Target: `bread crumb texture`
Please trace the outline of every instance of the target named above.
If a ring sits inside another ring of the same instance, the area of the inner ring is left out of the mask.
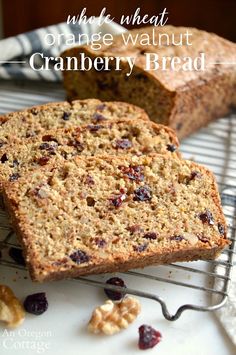
[[[12,142],[21,142],[22,139],[36,136],[46,130],[72,127],[89,124],[97,124],[103,121],[115,118],[138,118],[146,120],[148,119],[147,114],[140,108],[136,106],[122,102],[101,102],[100,100],[92,99],[86,100],[77,100],[70,103],[68,102],[50,103],[45,105],[37,106],[21,111],[8,114],[0,117],[0,124],[1,128],[0,133],[0,148]]]
[[[92,273],[109,272],[154,264],[201,259],[215,258],[228,242],[226,238],[226,223],[221,208],[216,185],[212,173],[204,168],[192,162],[160,155],[137,157],[111,157],[106,156],[83,158],[75,158],[68,162],[59,162],[34,171],[21,177],[18,181],[6,184],[4,194],[5,200],[21,240],[33,280],[57,279]]]
[[[150,121],[146,121],[139,119],[114,119],[110,120],[104,119],[102,122],[90,124],[84,126],[51,130],[43,133],[33,138],[25,138],[19,143],[4,144],[0,150],[0,187],[6,181],[16,181],[23,173],[28,172],[40,166],[44,166],[55,160],[69,160],[76,156],[92,156],[101,154],[120,155],[144,155],[152,153],[179,155],[178,149],[179,143],[173,131],[169,128],[162,125],[158,125]]]

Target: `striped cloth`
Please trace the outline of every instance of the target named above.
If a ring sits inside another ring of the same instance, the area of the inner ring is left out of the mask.
[[[7,38],[0,41],[0,79],[16,79],[33,80],[56,81],[61,81],[61,72],[53,70],[52,64],[50,70],[36,71],[31,68],[29,64],[29,59],[32,54],[39,52],[48,57],[54,57],[59,56],[61,52],[67,48],[66,44],[73,34],[75,41],[79,34],[87,34],[90,39],[92,34],[101,32],[103,36],[105,33],[118,34],[125,31],[124,27],[119,25],[114,22],[107,24],[105,23],[99,26],[98,22],[98,18],[96,18],[93,24],[71,24],[63,23],[39,29],[12,37]],[[46,43],[45,36],[50,33],[54,35],[56,39],[61,33],[59,46],[55,44],[56,45],[51,46]],[[34,63],[41,66],[43,64],[43,60],[37,56],[37,62],[35,59]],[[83,42],[78,43],[83,45]]]

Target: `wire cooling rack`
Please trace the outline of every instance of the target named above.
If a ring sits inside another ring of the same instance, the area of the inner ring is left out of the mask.
[[[224,211],[229,227],[228,237],[231,244],[216,261],[203,261],[188,263],[179,263],[145,268],[141,270],[132,270],[122,274],[122,277],[129,278],[131,287],[126,289],[127,293],[150,299],[159,303],[164,317],[169,320],[177,320],[185,310],[208,311],[216,310],[224,305],[228,296],[231,274],[234,263],[236,236],[236,113],[230,116],[220,119],[182,142],[181,150],[185,158],[192,159],[209,167],[215,174],[219,188]],[[57,85],[51,84],[26,84],[19,84],[2,83],[0,87],[0,114],[45,102],[63,100],[65,94]],[[1,253],[0,268],[13,268],[25,270],[25,266],[20,266],[9,257],[9,248],[20,248],[1,204],[0,209],[0,247]],[[87,277],[81,277],[70,281],[93,286],[121,291],[119,287],[105,284],[103,275]],[[170,310],[174,298],[179,300],[175,310],[171,314]],[[199,298],[194,294],[199,292]]]

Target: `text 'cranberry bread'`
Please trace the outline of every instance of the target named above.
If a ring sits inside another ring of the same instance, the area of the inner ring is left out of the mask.
[[[178,149],[179,145],[178,140],[171,128],[162,125],[158,125],[148,120],[132,119],[122,119],[118,120],[109,120],[103,121],[98,124],[91,124],[75,128],[52,130],[33,138],[24,139],[18,144],[4,145],[0,151],[0,190],[5,181],[15,181],[25,172],[47,164],[53,160],[63,159],[70,160],[76,155],[89,156],[106,154],[115,155],[146,155],[151,153],[166,154],[170,153],[175,156],[180,156]]]
[[[133,30],[114,37],[113,43],[108,46],[101,43],[101,49],[92,50],[91,45],[76,47],[66,50],[62,55],[66,67],[68,57],[76,57],[80,66],[80,56],[82,52],[93,61],[96,57],[108,58],[119,57],[123,58],[127,56],[135,58],[134,66],[130,76],[125,75],[131,71],[127,60],[121,59],[121,71],[115,70],[115,61],[110,61],[110,70],[102,71],[92,68],[87,71],[75,70],[63,70],[64,84],[69,99],[95,97],[106,100],[116,99],[136,104],[145,109],[151,119],[155,121],[169,126],[176,130],[179,138],[183,137],[203,126],[213,119],[224,115],[230,111],[232,106],[236,106],[236,68],[235,64],[236,58],[236,44],[222,38],[214,34],[192,28],[168,26],[160,27],[145,27]],[[162,59],[177,57],[182,61],[184,57],[189,57],[192,61],[203,53],[205,57],[205,70],[173,70],[168,59],[165,71],[161,65]],[[159,69],[146,71],[147,53],[153,53],[158,55]],[[127,40],[128,36],[132,36],[133,40],[126,45],[123,38]],[[185,36],[187,30],[190,37]]]
[[[25,253],[26,261],[29,267],[32,279],[39,281],[96,273],[121,271],[146,265],[215,258],[228,242],[226,238],[226,226],[214,177],[210,171],[192,162],[161,155],[136,157],[101,157],[79,158],[38,169],[22,177],[14,183],[5,185],[4,198]]]
[[[98,124],[108,119],[119,118],[141,119],[148,120],[147,114],[140,108],[133,105],[121,102],[101,102],[100,100],[92,99],[87,100],[77,100],[70,103],[66,102],[52,103],[40,106],[36,106],[25,110],[8,114],[0,117],[0,147],[6,144],[17,142],[21,142],[22,138],[27,138],[35,136],[49,129],[66,128],[89,124]]]

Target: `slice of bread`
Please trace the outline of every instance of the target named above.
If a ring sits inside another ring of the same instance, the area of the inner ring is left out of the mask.
[[[214,177],[211,172],[195,163],[174,158],[169,155],[154,155],[150,156],[132,157],[123,156],[119,157],[105,156],[84,158],[77,157],[70,161],[61,161],[38,169],[23,176],[16,182],[5,184],[4,198],[25,253],[26,260],[33,280],[41,281],[74,277],[87,274],[120,271],[148,265],[202,259],[214,259],[228,243],[226,236],[227,229]]]
[[[19,112],[14,112],[0,117],[0,124],[1,128],[0,133],[0,148],[7,144],[17,142],[21,142],[22,139],[32,137],[51,129],[66,128],[89,124],[98,124],[112,118],[124,118],[148,120],[147,114],[139,107],[129,104],[121,102],[101,102],[100,100],[92,99],[86,100],[78,100],[71,103],[66,102],[52,103],[40,106],[36,106]]]
[[[176,156],[181,155],[178,151],[179,143],[174,133],[170,128],[147,121],[136,119],[120,119],[118,120],[107,120],[97,124],[91,124],[81,127],[52,130],[33,138],[24,139],[18,144],[4,145],[0,151],[0,168],[0,190],[5,181],[15,181],[24,173],[43,165],[47,164],[53,160],[64,159],[69,160],[77,155],[88,156],[92,156],[100,154],[121,155],[146,155],[152,153],[169,154]]]

